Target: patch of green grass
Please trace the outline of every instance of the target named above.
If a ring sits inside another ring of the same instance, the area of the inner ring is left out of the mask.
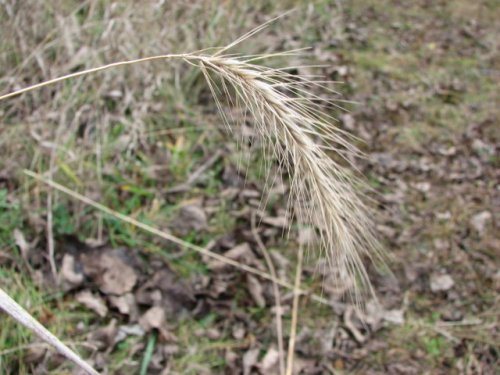
[[[35,285],[28,272],[20,272],[12,268],[0,267],[0,279],[6,281],[2,286],[8,294],[48,328],[53,333],[63,341],[70,340],[75,343],[85,338],[75,334],[75,328],[77,321],[88,325],[90,317],[94,315],[78,311],[76,303],[64,301],[62,293],[51,294]],[[40,343],[30,331],[22,326],[6,315],[0,315],[0,373],[5,374],[16,373],[23,374],[32,373],[25,360],[25,356],[29,347],[34,341]],[[68,368],[73,366],[66,361],[61,368]],[[77,346],[79,352],[81,347]]]
[[[422,340],[426,353],[431,357],[437,358],[443,355],[443,351],[445,347],[445,340],[444,338],[440,336],[436,337],[432,337],[424,336]]]
[[[118,343],[110,354],[109,369],[111,373],[115,372],[119,372],[121,370],[126,370],[126,373],[132,373],[133,370],[137,371],[139,360],[136,353],[136,355],[132,356],[131,353],[135,352],[135,349],[143,339],[137,336],[129,336],[122,341]]]
[[[204,335],[195,334],[202,329],[206,329],[213,325],[215,318],[212,313],[199,322],[188,319],[181,321],[176,330],[176,336],[178,337],[179,353],[173,356],[171,360],[172,370],[180,372],[184,374],[197,374],[203,371],[208,371],[212,373],[223,371],[226,362],[223,354],[226,349],[238,347],[239,343],[233,339],[229,337],[229,332],[221,332],[221,338],[215,340],[211,340]]]
[[[0,247],[10,247],[13,243],[12,233],[16,228],[20,228],[22,224],[23,220],[23,213],[20,205],[17,201],[10,199],[8,193],[6,189],[0,189]]]

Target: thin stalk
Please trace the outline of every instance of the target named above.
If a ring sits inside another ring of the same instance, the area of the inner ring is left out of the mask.
[[[168,233],[162,231],[147,224],[141,222],[129,216],[122,214],[107,207],[54,181],[49,180],[38,174],[28,170],[24,170],[24,173],[32,178],[66,194],[71,197],[80,201],[96,209],[117,219],[139,228],[145,231],[183,247],[197,252],[201,254],[221,262],[275,283],[290,290],[295,290],[292,284],[280,279],[275,278],[267,273],[241,263],[234,260],[201,247],[182,240]],[[332,306],[330,301],[316,294],[313,294],[300,288],[297,293],[308,295],[313,300],[319,303]]]

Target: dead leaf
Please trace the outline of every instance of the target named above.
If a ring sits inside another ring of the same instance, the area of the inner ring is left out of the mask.
[[[389,226],[385,225],[377,225],[377,231],[381,233],[386,237],[389,239],[393,239],[396,237],[397,233],[397,231],[393,228]]]
[[[24,236],[24,235],[19,229],[15,228],[13,232],[14,239],[16,244],[19,248],[21,252],[21,254],[24,260],[27,260],[29,256],[30,245],[29,245]]]
[[[262,222],[271,226],[281,228],[286,228],[288,225],[288,219],[284,216],[281,216],[277,217],[266,217],[262,218]]]
[[[154,328],[159,329],[161,328],[165,321],[165,310],[158,306],[153,306],[143,315],[139,319],[139,323],[143,329],[147,332]]]
[[[354,117],[350,114],[344,114],[340,116],[340,121],[341,119],[342,123],[347,130],[351,131],[355,130],[355,121]]]
[[[443,275],[432,275],[430,281],[430,287],[433,292],[446,291],[450,289],[454,286],[454,281],[450,275],[446,274],[441,274]]]
[[[82,291],[75,296],[76,300],[95,312],[101,317],[105,317],[108,313],[108,309],[103,299],[100,297],[91,293],[90,291]]]
[[[114,307],[122,314],[129,315],[131,320],[135,320],[138,314],[137,307],[134,295],[131,293],[127,293],[121,296],[109,296],[109,301],[113,307]]]
[[[72,255],[68,254],[64,254],[62,261],[62,265],[60,271],[60,278],[69,283],[73,286],[78,286],[83,282],[84,278],[83,273],[79,273],[75,271],[75,259]]]
[[[232,336],[237,340],[242,340],[245,336],[246,334],[246,330],[244,324],[240,322],[238,322],[232,326]]]
[[[487,223],[492,219],[492,214],[486,210],[475,215],[470,219],[470,223],[473,228],[481,235],[484,233]]]
[[[216,340],[220,339],[222,335],[220,331],[216,328],[209,328],[204,330],[200,336],[206,337],[211,340]]]
[[[271,346],[262,359],[260,363],[260,368],[263,374],[277,374],[279,373],[278,368],[279,357],[279,353],[277,349]]]
[[[168,344],[163,346],[163,353],[166,358],[171,357],[171,356],[176,354],[179,352],[179,348],[178,345],[172,344]]]
[[[121,255],[120,248],[115,250],[106,252],[102,254],[93,253],[82,257],[85,273],[92,277],[99,288],[104,294],[122,295],[131,291],[137,282],[137,275],[134,269],[123,260]]]
[[[294,358],[293,365],[293,373],[294,375],[305,374],[312,374],[315,372],[307,370],[312,369],[316,368],[315,364],[317,362],[313,359],[307,359],[296,355]]]
[[[252,369],[256,366],[260,350],[259,348],[252,348],[254,349],[249,349],[243,356],[243,374],[245,375],[249,375],[252,373]]]
[[[137,276],[134,270],[126,264],[120,258],[116,256],[104,255],[101,259],[101,264],[106,270],[103,275],[100,288],[104,293],[120,295],[131,291],[135,285],[137,280]]]
[[[376,331],[379,327],[381,321],[385,321],[392,324],[401,325],[405,323],[404,314],[404,309],[397,309],[387,310],[382,307],[378,302],[374,300],[370,300],[366,305],[365,311],[362,315],[365,322],[369,324],[372,331]]]
[[[241,262],[245,264],[250,264],[254,263],[255,257],[254,253],[253,253],[249,244],[245,242],[246,243],[242,243],[227,251],[223,255],[226,257],[233,260]],[[218,260],[209,261],[208,266],[212,271],[219,271],[229,266],[225,263]]]
[[[183,309],[190,309],[194,307],[195,303],[195,299],[193,290],[190,284],[181,279],[178,275],[165,266],[154,273],[147,282],[142,285],[137,291],[135,295],[137,303],[144,305],[161,305],[168,314],[175,314],[179,312]]]
[[[384,313],[383,319],[388,322],[398,325],[403,325],[405,321],[404,316],[404,310],[400,309],[393,309],[391,310],[385,310]]]
[[[234,374],[240,373],[239,365],[238,364],[240,356],[235,352],[231,350],[226,350],[224,358],[226,363],[227,368],[226,373],[236,373]]]
[[[117,319],[112,319],[108,325],[100,328],[96,330],[90,334],[90,339],[98,344],[97,346],[102,349],[106,348],[107,349],[112,348],[113,344],[114,345],[118,330],[117,325]]]
[[[420,182],[413,184],[413,185],[415,189],[423,193],[426,193],[430,191],[431,187],[431,186],[430,182]]]
[[[114,342],[115,344],[125,339],[130,336],[136,336],[140,337],[144,336],[145,332],[143,328],[138,324],[133,324],[135,325],[121,325],[118,329],[118,331],[115,337]]]
[[[42,362],[45,355],[47,351],[46,347],[42,345],[39,346],[35,345],[36,346],[27,347],[25,356],[23,357],[23,361],[28,364],[37,364]]]
[[[263,292],[264,292],[262,285],[258,279],[254,276],[249,274],[247,274],[247,284],[248,290],[250,294],[255,302],[260,308],[265,307],[266,303]]]
[[[181,208],[179,214],[171,225],[172,230],[181,235],[186,235],[193,231],[198,232],[204,230],[207,226],[207,222],[208,222],[206,213],[200,205],[195,205],[191,204]]]
[[[345,327],[349,330],[355,339],[360,344],[365,342],[366,338],[361,332],[355,325],[352,319],[353,315],[355,311],[353,307],[352,306],[348,306],[344,314],[344,323]]]

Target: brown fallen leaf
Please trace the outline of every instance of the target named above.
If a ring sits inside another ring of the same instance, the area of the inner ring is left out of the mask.
[[[243,356],[243,374],[246,375],[250,375],[252,372],[252,370],[257,364],[258,357],[260,352],[260,348],[256,347],[258,348],[253,348],[248,350]]]
[[[256,258],[254,253],[253,253],[249,244],[245,242],[238,245],[227,251],[222,255],[233,260],[239,261],[245,264],[256,264]],[[227,267],[227,264],[217,260],[213,260],[208,262],[208,268],[214,271],[219,271]]]
[[[359,312],[357,314],[361,314],[363,321],[369,325],[372,331],[377,331],[382,321],[398,325],[402,325],[405,321],[404,316],[404,309],[395,309],[387,310],[382,307],[379,303],[374,300],[370,300],[366,305],[366,309],[363,313]]]
[[[129,315],[131,320],[133,321],[137,320],[138,310],[134,295],[131,293],[127,293],[121,296],[109,296],[109,301],[111,305],[117,309],[120,313],[125,315]]]
[[[144,313],[139,319],[139,323],[142,328],[146,331],[150,331],[154,328],[158,329],[162,328],[165,321],[165,310],[158,306],[154,306]]]
[[[171,225],[171,229],[176,233],[180,235],[186,235],[192,231],[198,232],[204,230],[207,226],[208,221],[207,216],[203,208],[199,205],[190,204],[181,208],[179,214]]]
[[[108,309],[103,299],[100,297],[91,293],[90,291],[82,291],[75,296],[76,300],[95,312],[101,317],[105,317],[108,313]]]
[[[278,217],[266,217],[262,218],[262,222],[271,226],[281,228],[285,228],[287,227],[289,223],[288,219],[284,216],[280,216]]]
[[[114,339],[115,344],[121,341],[122,341],[128,337],[131,336],[144,337],[145,333],[144,329],[138,324],[135,324],[131,325],[123,325],[119,326],[118,331]]]
[[[470,225],[476,230],[479,235],[482,235],[485,231],[487,223],[492,220],[492,215],[491,213],[487,211],[483,211],[473,216],[470,220]]]
[[[105,271],[101,279],[100,288],[103,293],[121,295],[125,293],[130,292],[135,285],[137,280],[137,276],[134,270],[126,264],[120,258],[116,256],[104,255],[101,259],[101,263]]]
[[[248,290],[251,296],[257,305],[262,308],[266,306],[266,302],[264,296],[264,290],[262,285],[258,279],[254,276],[249,274],[247,274],[247,284]]]
[[[352,319],[355,311],[353,307],[352,306],[348,306],[344,314],[344,323],[345,327],[349,330],[357,342],[361,344],[365,342],[366,340],[367,339],[355,325]]]
[[[274,374],[278,375],[279,373],[278,363],[279,359],[279,353],[277,349],[271,346],[262,359],[259,365],[261,370],[263,374],[270,374],[268,375]]]
[[[446,274],[438,275],[440,274],[433,274],[435,275],[431,275],[430,282],[430,287],[432,292],[435,292],[446,291],[450,289],[454,286],[455,283],[453,279],[450,275]]]
[[[112,319],[107,326],[99,328],[90,334],[90,340],[97,344],[97,347],[102,349],[106,348],[108,350],[112,348],[116,340],[115,340],[118,332],[117,321],[116,319]]]
[[[229,258],[235,260],[245,258],[249,258],[253,257],[253,253],[252,253],[250,245],[247,243],[242,243],[227,251],[224,255]]]
[[[246,330],[244,324],[241,322],[236,322],[232,327],[232,336],[237,340],[241,340],[245,337],[246,333]]]
[[[131,291],[137,282],[137,275],[134,269],[124,261],[119,248],[99,254],[94,253],[82,256],[82,260],[85,273],[91,277],[98,286],[101,291],[106,294],[122,295]]]
[[[68,282],[72,287],[82,284],[84,277],[83,273],[76,272],[75,267],[75,259],[72,255],[68,254],[64,254],[62,261],[62,265],[60,271],[60,278],[64,281]]]
[[[174,272],[166,266],[153,273],[146,283],[139,287],[135,295],[137,303],[143,305],[161,305],[165,310],[167,314],[175,314],[184,309],[190,309],[194,307],[196,301],[193,290],[190,284],[183,280]]]
[[[18,228],[14,229],[13,234],[15,240],[15,244],[19,247],[22,257],[26,262],[29,256],[29,252],[31,247],[27,241],[24,235]]]
[[[168,344],[163,346],[163,353],[166,358],[170,357],[178,353],[179,351],[179,346],[175,344]]]

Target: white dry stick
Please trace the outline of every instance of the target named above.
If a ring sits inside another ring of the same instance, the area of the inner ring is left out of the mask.
[[[53,222],[53,204],[52,206],[53,198],[53,192],[49,189],[47,196],[47,222],[46,226],[47,234],[47,242],[49,263],[51,269],[52,275],[56,283],[58,283],[57,270],[54,251],[55,247],[54,243]],[[50,169],[52,171],[52,161]]]
[[[283,342],[283,331],[282,316],[281,297],[279,287],[277,283],[273,281],[272,283],[273,287],[273,292],[275,300],[275,313],[279,359],[280,375],[284,375],[285,371],[284,345]],[[269,273],[276,279],[278,278],[272,259],[257,230],[256,223],[256,214],[254,210],[251,215],[251,228],[253,236],[264,258],[269,269]]]
[[[9,315],[18,322],[27,328],[45,342],[56,349],[61,354],[91,375],[98,375],[100,374],[63,343],[36,320],[22,307],[0,288],[0,309],[5,311]]]
[[[292,314],[291,327],[288,350],[287,361],[286,375],[292,375],[296,336],[298,317],[298,309],[300,293],[298,292],[300,289],[302,270],[303,253],[304,249],[302,244],[299,244],[299,249],[296,270],[295,280],[294,287],[295,287],[294,291],[292,307]]]

